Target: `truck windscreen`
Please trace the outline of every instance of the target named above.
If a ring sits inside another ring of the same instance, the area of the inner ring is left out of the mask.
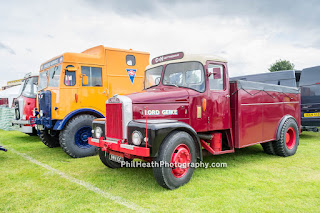
[[[39,80],[38,91],[39,91],[47,87],[48,80],[49,70],[45,70],[47,71],[42,71],[39,76]]]
[[[59,85],[60,77],[61,69],[61,65],[59,65],[57,66],[51,67],[50,69],[49,84],[48,86],[51,87],[58,87]]]
[[[304,69],[301,74],[300,79],[300,86],[308,86],[316,84],[320,84],[320,66],[316,67],[315,67]]]
[[[32,77],[25,80],[26,81],[24,85],[23,92],[22,90],[22,95],[28,98],[36,98],[37,91],[38,77]]]
[[[147,89],[147,88],[155,86],[159,84],[160,82],[163,66],[160,66],[146,70],[145,75],[145,87],[143,88]]]
[[[195,90],[199,92],[204,92],[205,90],[205,83],[204,70],[203,65],[199,62],[183,62],[181,63],[176,63],[168,64],[165,69],[162,83],[164,84],[162,85],[169,85],[179,87],[184,87],[189,88]]]

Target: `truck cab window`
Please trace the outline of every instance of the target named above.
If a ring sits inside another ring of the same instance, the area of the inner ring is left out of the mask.
[[[162,80],[163,85],[167,85],[172,86],[189,88],[195,90],[199,92],[204,92],[205,88],[204,73],[202,64],[199,62],[181,62],[179,63],[172,63],[167,65],[164,72],[163,81]]]
[[[65,74],[64,82],[66,86],[74,86],[76,83],[76,77],[75,72],[71,72],[67,70],[66,69]]]
[[[32,77],[34,78],[30,78],[26,79],[25,85],[22,92],[22,95],[29,98],[36,98],[37,91],[37,87],[38,79],[37,77]]]
[[[223,66],[221,65],[213,64],[209,64],[208,67],[208,73],[213,73],[215,74],[211,74],[209,78],[209,86],[210,90],[224,90],[224,81],[225,81],[224,77],[224,73]]]
[[[147,89],[147,88],[155,86],[159,84],[161,79],[161,75],[163,67],[164,66],[159,66],[148,70],[146,70],[145,75],[145,81],[144,88]]]
[[[97,67],[92,67],[82,66],[81,69],[81,74],[86,75],[88,78],[88,85],[81,84],[83,85],[81,86],[97,87],[97,86],[101,87],[102,85],[102,69]]]
[[[127,55],[126,57],[126,61],[127,65],[132,66],[134,66],[136,62],[135,60],[135,56],[131,55]]]
[[[49,81],[49,87],[57,87],[59,86],[60,76],[61,69],[61,65],[57,65],[59,66],[55,66],[50,68]]]

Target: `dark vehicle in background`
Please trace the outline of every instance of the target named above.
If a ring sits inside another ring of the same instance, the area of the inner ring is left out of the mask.
[[[300,87],[301,91],[301,131],[312,131],[317,132],[320,130],[316,127],[320,127],[320,66],[315,66],[317,67],[306,68],[301,71],[299,70],[290,70],[273,72],[257,74],[241,76],[230,78],[232,80],[242,80],[258,82],[293,87]]]
[[[301,123],[304,128],[307,128],[320,127],[320,66],[316,66],[314,67],[306,68],[302,70],[300,81],[299,85],[301,89]]]

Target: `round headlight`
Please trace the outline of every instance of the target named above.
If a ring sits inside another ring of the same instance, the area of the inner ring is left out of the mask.
[[[36,113],[34,109],[32,112],[33,116],[36,116]]]
[[[102,136],[103,130],[102,131],[101,127],[96,127],[94,131],[95,133],[95,138],[100,138]]]
[[[40,113],[39,113],[42,118],[44,114],[43,111],[44,110],[40,110]]]
[[[141,144],[142,140],[142,136],[141,132],[137,131],[134,131],[132,134],[132,143],[137,146]]]

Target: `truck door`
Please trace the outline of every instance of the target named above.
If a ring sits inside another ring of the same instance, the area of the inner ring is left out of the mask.
[[[229,81],[226,64],[222,63],[213,62],[207,61],[207,73],[209,74],[208,81],[208,98],[207,102],[208,114],[207,112],[208,118],[208,131],[227,129],[231,129],[231,117],[230,106]]]
[[[79,99],[81,108],[91,108],[100,111],[101,113],[104,112],[104,106],[106,99],[107,101],[106,89],[106,85],[103,85],[104,80],[103,79],[102,72],[104,68],[103,67],[87,65],[83,65],[82,67],[81,65],[81,75],[80,94]],[[87,85],[84,81],[85,77],[83,76],[86,76],[88,80]]]

